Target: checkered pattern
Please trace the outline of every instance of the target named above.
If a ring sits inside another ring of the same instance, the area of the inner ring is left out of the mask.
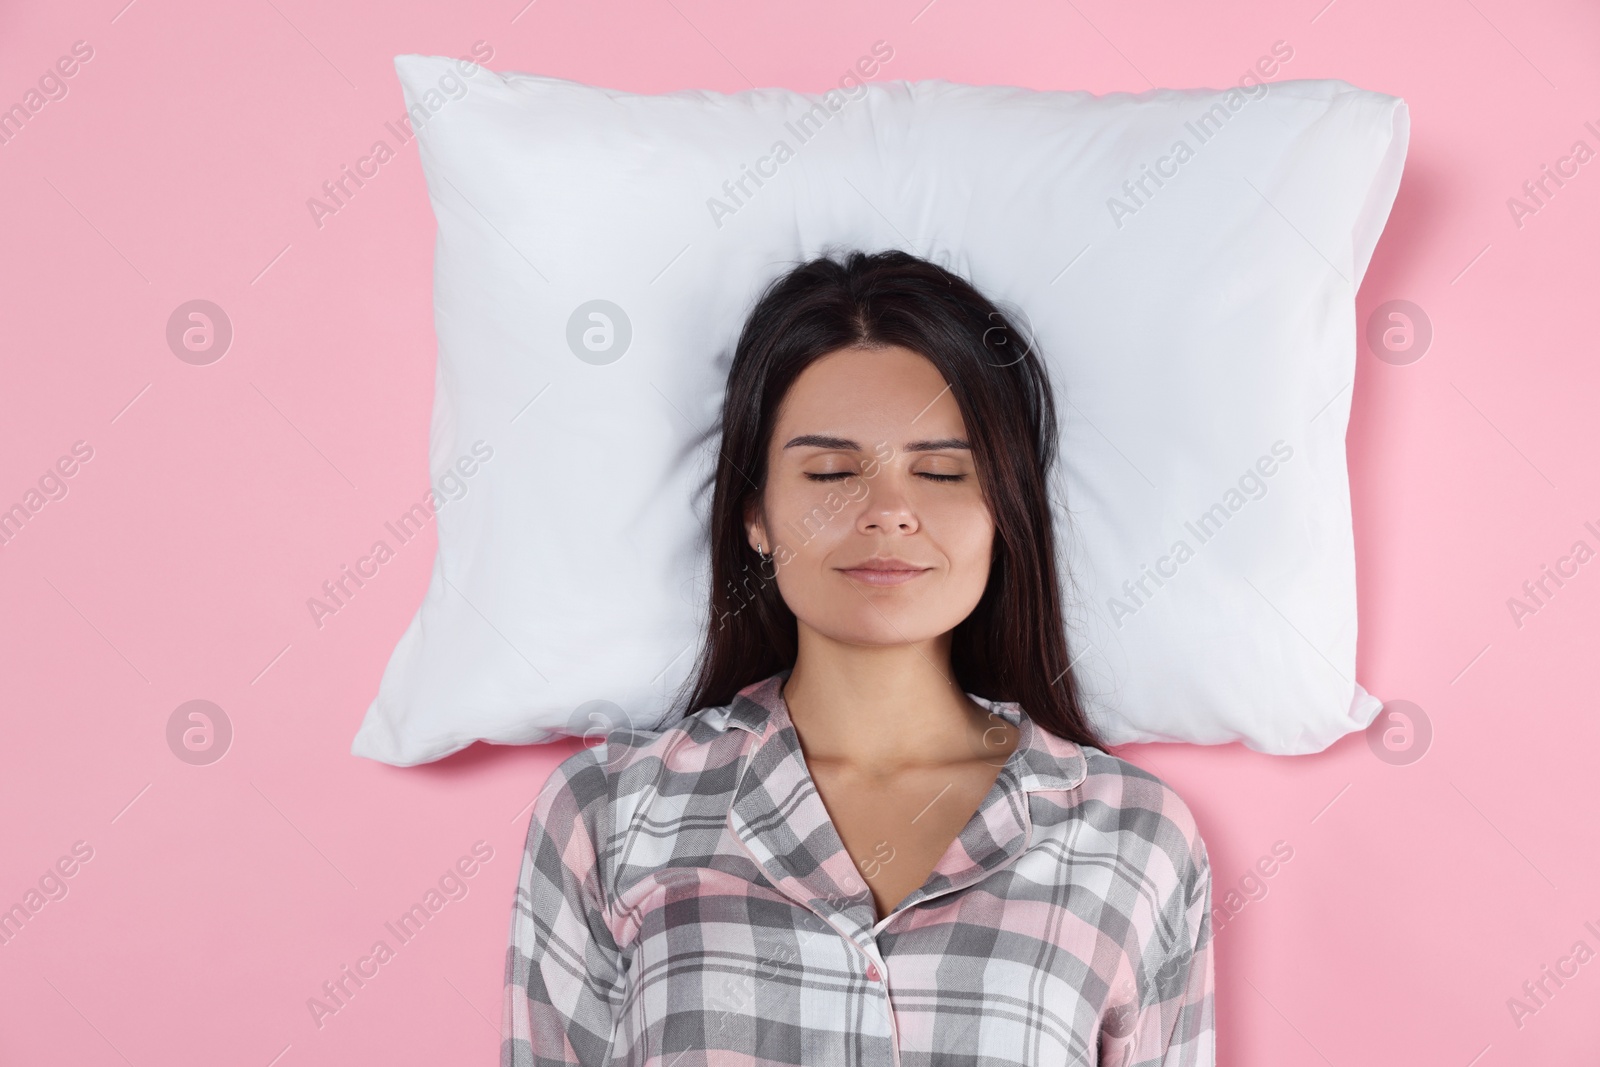
[[[984,801],[924,884],[879,921],[868,887],[842,843],[809,774],[781,692],[785,671],[743,689],[728,706],[698,711],[661,732],[619,730],[561,763],[534,805],[512,916],[504,998],[502,1067],[615,1064],[633,1067],[957,1067],[1092,1064],[1120,1067],[1211,1067],[1214,1063],[1214,990],[1208,857],[1188,806],[1156,777],[1096,748],[1072,744],[1036,726],[1017,704],[972,698],[1019,727],[1020,740]]]

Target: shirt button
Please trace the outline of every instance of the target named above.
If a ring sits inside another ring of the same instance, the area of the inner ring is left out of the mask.
[[[881,977],[879,969],[875,963],[869,963],[867,970],[867,977],[873,981],[878,981]]]

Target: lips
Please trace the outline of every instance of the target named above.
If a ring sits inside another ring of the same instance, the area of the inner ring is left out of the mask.
[[[871,585],[883,586],[903,584],[931,571],[932,567],[924,567],[901,559],[872,559],[850,568],[839,568],[842,574],[854,581]]]

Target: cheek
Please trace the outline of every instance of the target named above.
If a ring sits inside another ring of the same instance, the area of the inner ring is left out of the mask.
[[[955,500],[925,510],[923,518],[924,529],[946,555],[953,571],[969,573],[975,569],[981,576],[986,575],[992,552],[994,529],[992,517],[982,499],[976,498]]]
[[[769,512],[778,529],[773,530],[787,551],[776,573],[776,583],[780,596],[797,616],[816,620],[833,615],[839,609],[835,599],[847,592],[836,585],[840,577],[831,571],[831,561],[840,557],[841,545],[852,533],[846,514],[830,515],[825,507],[811,510],[797,509],[789,513]]]
[[[798,616],[818,610],[829,594],[830,580],[838,577],[829,571],[830,561],[838,558],[844,544],[853,536],[853,518],[859,507],[841,491],[811,485],[769,495],[767,505],[771,535],[783,548],[776,574],[776,583],[781,597]]]
[[[791,565],[816,565],[831,550],[851,535],[864,489],[858,484],[853,488],[846,482],[825,483],[789,482],[771,487],[767,501],[768,512],[773,524],[772,537],[786,547],[794,558]]]

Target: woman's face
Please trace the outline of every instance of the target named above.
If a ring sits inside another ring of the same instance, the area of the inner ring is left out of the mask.
[[[797,378],[781,405],[768,451],[768,478],[762,514],[747,515],[749,543],[772,555],[780,594],[801,625],[835,641],[862,646],[919,643],[944,635],[972,612],[987,585],[995,526],[981,489],[960,411],[945,381],[930,361],[910,349],[894,346],[878,349],[843,348],[816,360]],[[913,567],[908,574],[869,569],[887,566]]]

